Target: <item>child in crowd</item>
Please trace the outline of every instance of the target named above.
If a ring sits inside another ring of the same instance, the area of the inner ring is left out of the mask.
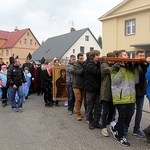
[[[26,79],[27,83],[27,85],[25,85],[23,84],[24,98],[24,102],[26,98],[27,100],[28,98],[29,90],[31,83],[31,76],[32,76],[27,67],[25,67],[24,70],[24,75]]]
[[[2,99],[1,97],[2,101],[2,105],[3,107],[7,106],[7,88],[8,90],[7,83],[7,66],[6,65],[2,65],[1,67],[0,78],[0,85],[2,92]]]

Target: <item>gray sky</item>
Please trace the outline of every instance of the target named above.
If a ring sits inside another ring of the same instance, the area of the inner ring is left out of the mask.
[[[36,37],[39,42],[45,41],[48,39],[47,38],[63,34],[70,32],[70,28],[73,26],[76,30],[78,30],[89,27],[92,32],[97,39],[99,35],[102,35],[102,25],[100,21],[98,21],[98,18],[117,5],[123,1],[124,0],[0,0],[1,7],[0,10],[0,30],[13,31],[16,25],[19,29],[30,28],[33,33]]]

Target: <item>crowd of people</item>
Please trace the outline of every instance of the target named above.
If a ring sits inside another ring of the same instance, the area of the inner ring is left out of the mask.
[[[114,138],[121,144],[125,146],[131,146],[127,139],[128,131],[132,117],[135,112],[135,118],[133,131],[133,135],[143,138],[145,137],[150,143],[150,125],[142,131],[140,125],[142,118],[142,113],[145,95],[150,101],[150,57],[146,57],[146,62],[138,62],[140,63],[120,61],[122,62],[108,61],[101,61],[99,60],[101,56],[100,51],[96,50],[86,53],[86,60],[84,60],[84,54],[80,53],[76,56],[72,54],[66,66],[66,70],[62,69],[60,72],[61,75],[56,82],[56,86],[59,90],[56,95],[56,97],[61,97],[61,95],[68,96],[67,107],[68,105],[68,114],[72,116],[75,112],[75,117],[77,121],[83,121],[83,115],[81,110],[82,102],[84,103],[85,119],[88,124],[90,130],[97,128],[101,129],[102,136],[108,137],[111,131]],[[10,57],[10,63],[8,66],[4,63],[2,58],[0,58],[0,88],[2,104],[3,107],[7,106],[7,100],[10,100],[12,110],[16,112],[23,112],[23,103],[32,92],[37,92],[37,95],[42,95],[45,103],[45,107],[52,107],[54,104],[59,107],[59,101],[53,99],[53,92],[52,90],[54,85],[53,78],[53,67],[60,66],[60,62],[56,59],[51,63],[42,58],[39,65],[30,62],[32,55],[28,54],[25,64],[21,65],[19,58]],[[118,51],[108,52],[107,57],[129,58],[126,50],[119,50]],[[145,50],[140,49],[135,52],[135,58],[145,58]]]

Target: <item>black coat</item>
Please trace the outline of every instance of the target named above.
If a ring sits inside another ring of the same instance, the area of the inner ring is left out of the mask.
[[[19,86],[23,85],[21,84],[26,82],[26,81],[22,68],[21,68],[18,66],[10,65],[8,70],[7,73],[7,81],[8,85],[13,86],[14,85]]]
[[[41,87],[44,88],[48,88],[52,87],[52,75],[51,74],[49,75],[46,69],[44,70],[42,70],[42,76]]]
[[[90,60],[88,64],[86,65],[85,70],[84,85],[85,92],[89,92],[100,93],[101,76],[100,68],[100,64],[98,61],[97,65],[93,60]]]

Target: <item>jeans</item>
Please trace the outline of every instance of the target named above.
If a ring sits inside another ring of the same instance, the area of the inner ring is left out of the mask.
[[[106,125],[109,125],[112,120],[113,116],[115,112],[115,106],[114,106],[112,101],[106,101],[102,100],[103,111],[102,112],[102,128],[106,128]]]
[[[135,132],[139,130],[140,128],[140,124],[142,117],[142,113],[144,101],[144,96],[136,96],[136,101],[135,106],[136,104],[136,110],[135,121],[134,130]]]
[[[118,132],[118,136],[121,137],[125,136],[124,135],[124,128],[128,129],[129,126],[133,115],[134,113],[134,105],[136,104],[132,103],[129,103],[131,104],[117,104],[116,107],[118,111],[118,121],[115,127]]]
[[[68,100],[68,111],[72,111],[73,112],[75,100],[75,98],[73,90],[72,84],[67,84]]]
[[[15,99],[15,95],[17,91],[18,93],[19,98],[18,101],[18,108],[22,108],[23,102],[23,90],[22,86],[18,86],[16,89],[11,86],[9,86],[10,99],[11,103],[11,108],[14,109],[12,108],[17,108],[16,102]]]
[[[86,97],[87,107],[87,111],[89,122],[93,122],[95,124],[99,123],[100,118],[101,114],[101,106],[100,99],[100,95],[99,93],[87,92],[86,93]]]

